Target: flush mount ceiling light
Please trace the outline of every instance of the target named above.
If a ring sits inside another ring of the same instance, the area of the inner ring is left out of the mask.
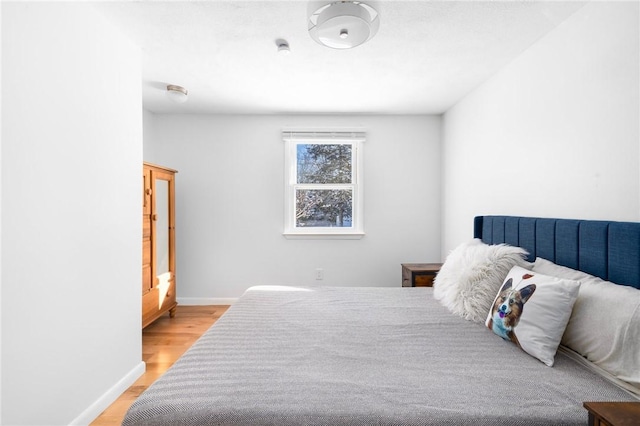
[[[312,38],[322,45],[337,49],[347,49],[355,47],[371,39],[376,33],[379,27],[379,15],[376,9],[370,5],[359,1],[339,1],[326,4],[309,13],[309,32]]]
[[[167,96],[173,101],[177,103],[184,103],[187,99],[188,91],[184,88],[180,86],[174,85],[167,85]]]
[[[278,53],[281,55],[288,55],[290,52],[290,47],[287,41],[283,39],[278,39],[277,38],[276,43],[278,49]]]

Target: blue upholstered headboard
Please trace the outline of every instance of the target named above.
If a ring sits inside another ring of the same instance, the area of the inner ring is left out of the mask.
[[[482,239],[487,244],[505,243],[526,249],[529,253],[528,261],[534,261],[536,257],[542,257],[555,263],[585,272],[615,283],[640,288],[640,223],[607,221],[581,220],[502,216],[477,216],[474,220],[474,237]]]

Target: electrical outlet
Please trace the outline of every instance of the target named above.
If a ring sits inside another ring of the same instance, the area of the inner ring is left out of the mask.
[[[322,268],[317,268],[316,271],[316,280],[323,280],[324,276],[324,272]]]

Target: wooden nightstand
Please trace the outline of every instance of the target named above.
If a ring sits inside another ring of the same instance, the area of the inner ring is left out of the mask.
[[[640,402],[584,402],[583,405],[588,411],[588,426],[634,426],[640,424]]]
[[[402,287],[430,287],[433,285],[433,281],[438,271],[439,271],[443,263],[407,263],[401,264],[402,268]]]

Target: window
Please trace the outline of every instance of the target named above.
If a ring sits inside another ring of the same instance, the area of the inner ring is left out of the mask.
[[[362,216],[362,143],[364,139],[364,132],[292,132],[282,132],[286,146],[285,151],[286,182],[285,187],[285,218],[284,233],[286,237],[317,238],[360,238],[364,235]]]

